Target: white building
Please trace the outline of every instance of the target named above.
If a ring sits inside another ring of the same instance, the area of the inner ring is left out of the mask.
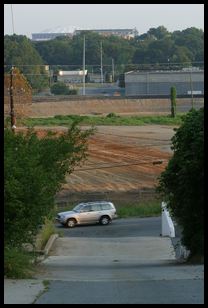
[[[63,82],[67,84],[68,83],[82,83],[83,81],[83,70],[73,71],[66,71],[60,70],[58,73],[57,77],[57,81],[59,81]],[[87,76],[87,70],[84,71],[85,77]]]
[[[79,34],[84,31],[89,31],[94,32],[106,37],[112,35],[118,36],[126,39],[130,39],[136,37],[134,36],[138,36],[138,32],[136,28],[130,29],[80,29],[74,27],[74,26],[71,26],[67,27],[59,27],[52,29],[48,29],[43,31],[39,33],[32,33],[32,41],[46,41],[54,39],[57,37],[63,36],[68,37],[72,37]]]

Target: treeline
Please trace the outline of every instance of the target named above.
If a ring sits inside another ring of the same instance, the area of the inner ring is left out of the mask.
[[[193,65],[198,67],[204,60],[204,34],[203,30],[193,27],[180,31],[169,32],[163,25],[156,28],[150,28],[148,32],[129,40],[115,36],[104,37],[96,33],[86,31],[71,38],[67,37],[59,37],[53,40],[42,42],[33,42],[25,36],[20,35],[4,36],[4,62],[6,70],[12,65],[19,66],[23,73],[27,74],[27,79],[31,82],[32,86],[38,88],[44,84],[44,80],[40,80],[37,76],[43,73],[43,64],[52,66],[53,70],[63,69],[68,70],[82,69],[83,49],[83,35],[85,35],[86,67],[90,72],[98,73],[100,68],[101,52],[101,41],[102,43],[102,60],[105,73],[112,72],[112,59],[115,67],[115,77],[126,71],[134,69],[168,68],[175,67],[180,64],[184,67]],[[22,66],[24,65],[34,65],[32,66]]]

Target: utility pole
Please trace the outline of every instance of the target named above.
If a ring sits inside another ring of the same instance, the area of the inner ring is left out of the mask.
[[[10,110],[11,124],[11,128],[14,133],[16,126],[16,124],[15,126],[16,122],[16,119],[14,109],[13,91],[13,80],[14,72],[14,68],[12,65],[10,73]],[[13,36],[14,34],[14,23],[13,12],[12,3],[11,5],[11,10],[12,20]]]
[[[12,66],[10,73],[10,109],[11,123],[11,127],[13,131],[15,130],[16,126],[15,127],[16,121],[14,109],[13,91],[13,79],[14,71],[14,67]]]
[[[102,40],[101,43],[101,69],[100,67],[101,73],[101,82],[103,85],[103,70],[102,57]]]
[[[83,97],[85,94],[85,36],[84,34],[83,49]]]

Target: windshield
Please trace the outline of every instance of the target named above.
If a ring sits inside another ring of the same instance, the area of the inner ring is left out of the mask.
[[[73,208],[73,211],[77,212],[81,211],[79,210],[83,208],[83,204],[81,203],[77,205]]]

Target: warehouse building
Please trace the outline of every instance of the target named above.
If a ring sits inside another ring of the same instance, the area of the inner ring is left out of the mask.
[[[174,86],[176,87],[177,95],[189,95],[193,94],[202,95],[204,94],[204,71],[197,69],[184,69],[180,71],[133,71],[125,73],[125,95],[128,96],[153,95],[170,95],[170,88]]]

